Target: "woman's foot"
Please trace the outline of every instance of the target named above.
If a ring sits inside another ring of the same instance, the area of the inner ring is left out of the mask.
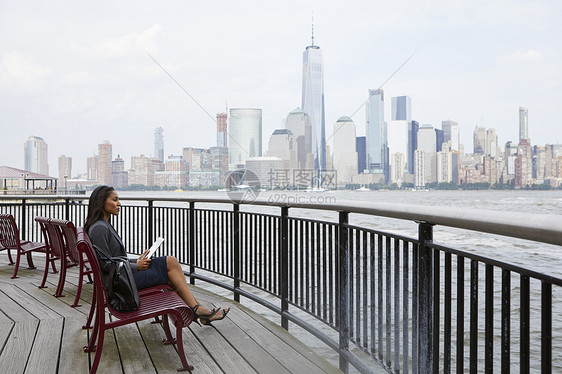
[[[217,308],[217,309],[213,315],[209,317],[201,317],[200,315],[201,324],[205,325],[209,325],[214,321],[218,321],[223,319],[226,317],[230,310],[230,308],[223,309],[219,308]]]
[[[211,318],[216,315],[220,308],[212,308],[214,309],[210,310],[207,308],[203,307],[199,304],[198,304],[191,308],[194,314],[194,321],[199,324],[198,320],[199,318],[202,322],[204,318],[205,319],[207,320]]]

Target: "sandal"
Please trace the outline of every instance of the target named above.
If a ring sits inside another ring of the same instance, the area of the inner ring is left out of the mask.
[[[225,318],[229,312],[231,308],[225,309],[218,308],[216,312],[213,315],[220,310],[221,312],[222,310],[222,315],[218,318],[211,320],[211,317],[213,316],[200,318],[201,320],[201,324],[206,325],[212,325],[210,324],[214,321],[219,321]]]
[[[201,305],[199,304],[198,304],[191,308],[194,314],[194,318],[193,321],[200,325],[201,325],[198,320],[209,319],[215,315],[220,309],[221,308],[213,308],[210,313],[206,314],[197,314],[197,311]]]

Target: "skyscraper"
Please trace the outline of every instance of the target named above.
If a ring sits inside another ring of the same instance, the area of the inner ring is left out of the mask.
[[[528,109],[523,107],[519,107],[519,143],[521,143],[521,140],[525,139],[529,139],[528,132]]]
[[[237,108],[230,109],[229,152],[229,169],[232,170],[243,168],[246,161],[249,157],[260,157],[262,154],[262,109]]]
[[[475,154],[484,155],[486,150],[486,139],[487,133],[485,128],[483,127],[476,127],[474,131],[473,140],[474,138],[473,145],[473,153]]]
[[[227,113],[217,113],[217,146],[220,147],[227,147]]]
[[[337,181],[342,184],[350,183],[352,180],[352,176],[357,174],[357,166],[356,137],[356,126],[350,117],[346,116],[341,116],[334,126],[333,133],[333,159],[334,167],[337,172]]]
[[[406,121],[411,122],[411,98],[408,96],[400,96],[398,97],[393,97],[391,100],[391,121]]]
[[[418,129],[418,151],[422,151],[424,155],[424,174],[425,182],[429,183],[437,181],[437,164],[436,141],[435,131],[432,125],[424,124]]]
[[[313,166],[312,159],[311,120],[309,115],[304,112],[301,108],[296,108],[288,114],[285,123],[285,128],[293,133],[293,135],[297,144],[296,147],[297,153],[298,167],[302,169],[312,168]]]
[[[112,146],[110,142],[106,140],[101,144],[98,145],[98,149],[97,176],[97,180],[99,184],[106,185],[112,185],[112,170],[111,166],[112,158]]]
[[[358,157],[358,174],[363,173],[365,173],[364,172],[366,168],[366,137],[364,136],[359,136],[361,137],[356,137],[356,149]]]
[[[444,136],[444,142],[451,141],[451,149],[457,151],[459,150],[460,141],[459,134],[459,130],[458,123],[454,121],[449,120],[445,121],[442,121],[442,128]]]
[[[65,179],[71,178],[72,168],[72,158],[64,155],[60,155],[58,159],[59,184],[64,183]]]
[[[164,129],[161,127],[157,127],[154,131],[154,157],[162,162],[164,162],[164,144],[163,135]]]
[[[416,121],[412,121],[408,123],[408,136],[407,159],[407,169],[410,174],[414,174],[414,152],[418,149],[417,142],[417,135],[419,128],[419,123]]]
[[[302,104],[302,108],[304,112],[310,116],[311,124],[311,135],[312,153],[314,162],[313,166],[316,171],[326,169],[326,148],[325,125],[324,91],[323,68],[323,61],[322,52],[319,47],[314,45],[314,33],[312,33],[312,44],[306,48],[303,54]]]
[[[30,136],[24,144],[24,170],[45,175],[48,175],[49,171],[48,162],[48,147],[45,141],[40,137]]]
[[[384,92],[380,89],[375,90],[369,90],[369,97],[366,106],[366,133],[367,163],[366,168],[371,173],[379,174],[380,173],[385,174],[385,180],[388,181],[386,177],[388,173],[388,153],[387,126],[384,120]]]

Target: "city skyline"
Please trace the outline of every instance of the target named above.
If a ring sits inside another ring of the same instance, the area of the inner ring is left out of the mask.
[[[30,5],[16,3],[1,5],[0,82],[0,121],[3,131],[0,163],[23,168],[22,143],[31,135],[42,137],[49,145],[50,174],[56,176],[57,159],[61,154],[73,158],[73,170],[86,171],[86,158],[94,154],[102,141],[108,138],[127,164],[131,157],[151,151],[155,126],[163,126],[166,155],[179,154],[185,146],[207,147],[216,143],[216,114],[230,107],[250,107],[263,109],[263,142],[284,123],[287,113],[299,106],[301,94],[302,51],[310,42],[311,14],[315,19],[315,44],[323,46],[327,139],[331,138],[332,125],[342,116],[350,116],[357,127],[357,136],[365,135],[364,110],[358,108],[365,102],[367,89],[376,89],[415,51],[414,57],[382,88],[388,98],[407,95],[412,98],[412,120],[437,127],[443,120],[457,121],[466,150],[471,150],[472,131],[476,125],[497,129],[500,146],[509,140],[517,143],[519,128],[518,107],[528,108],[529,136],[533,144],[562,143],[560,127],[561,99],[560,49],[555,36],[561,28],[555,18],[562,5],[554,1],[540,4],[491,2],[484,4],[419,4],[411,2],[393,4],[322,2],[308,1],[273,5],[215,3],[191,5],[172,3],[173,11],[151,12],[146,4],[121,3],[112,8],[113,17],[107,20],[105,7],[90,4],[67,6],[63,3]],[[208,113],[182,92],[144,52],[151,53]],[[385,101],[385,113],[390,113],[390,100]],[[381,15],[374,28],[372,16]],[[519,26],[522,18],[527,20],[523,29]]]

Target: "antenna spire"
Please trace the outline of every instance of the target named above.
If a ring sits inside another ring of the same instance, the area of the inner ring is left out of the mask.
[[[314,46],[314,15],[312,12],[312,44],[310,45]]]

